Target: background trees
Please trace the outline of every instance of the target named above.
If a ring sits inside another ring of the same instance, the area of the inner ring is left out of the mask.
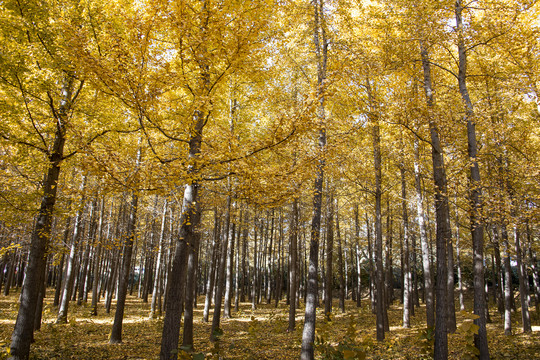
[[[46,287],[54,286],[60,321],[67,321],[70,301],[91,301],[94,315],[99,311],[102,296],[107,314],[116,298],[116,318],[111,342],[121,342],[122,307],[128,293],[150,303],[152,317],[165,308],[161,357],[177,355],[183,308],[184,312],[183,347],[192,350],[193,309],[199,295],[206,295],[207,316],[214,303],[212,339],[219,340],[222,301],[226,316],[235,316],[231,306],[249,300],[255,309],[260,302],[290,304],[289,331],[295,329],[297,309],[307,302],[303,356],[312,359],[316,309],[324,300],[326,313],[333,312],[332,300],[352,297],[360,307],[365,296],[376,314],[377,339],[382,341],[389,328],[387,309],[398,298],[403,304],[403,326],[407,327],[421,301],[426,303],[427,327],[436,327],[436,356],[445,358],[447,332],[455,332],[454,278],[474,289],[481,336],[491,313],[482,302],[496,299],[510,335],[513,296],[512,267],[517,270],[523,331],[530,331],[530,299],[538,306],[537,224],[538,212],[538,6],[535,2],[479,1],[472,3],[406,1],[366,2],[318,1],[254,2],[197,0],[175,2],[4,2],[1,9],[0,96],[0,203],[0,283],[6,292],[23,285],[20,313],[11,344],[13,358],[27,358],[33,330],[39,328]],[[468,272],[474,258],[475,282]],[[470,182],[464,181],[471,167],[475,170]],[[487,354],[485,338],[480,352]]]

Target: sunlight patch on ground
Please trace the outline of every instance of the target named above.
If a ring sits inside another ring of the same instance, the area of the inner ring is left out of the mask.
[[[533,326],[531,327],[533,332],[538,331],[540,331],[540,326]]]

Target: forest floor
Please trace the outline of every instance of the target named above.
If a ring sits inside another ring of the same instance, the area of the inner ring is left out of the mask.
[[[71,304],[68,324],[55,324],[56,310],[52,305],[52,298],[46,297],[42,329],[35,333],[35,342],[32,346],[31,359],[80,359],[157,359],[159,354],[162,324],[162,319],[149,319],[149,304],[129,295],[123,327],[123,344],[110,345],[108,339],[114,316],[114,304],[110,314],[106,314],[101,303],[98,316],[90,316],[90,303],[79,306]],[[411,327],[407,329],[402,328],[402,307],[396,300],[389,310],[390,331],[383,342],[375,341],[375,318],[370,309],[368,301],[363,301],[362,308],[357,308],[351,301],[347,301],[345,314],[340,312],[336,301],[331,321],[325,321],[322,311],[318,310],[317,327],[317,359],[428,359],[432,350],[431,334],[425,332],[425,309],[421,306],[411,318]],[[297,331],[290,333],[286,332],[288,321],[288,307],[283,300],[276,309],[273,305],[262,304],[252,313],[250,303],[241,303],[239,311],[233,313],[233,318],[220,321],[224,333],[216,344],[209,341],[210,323],[202,323],[202,305],[195,310],[194,343],[196,353],[203,353],[206,359],[295,359],[299,358],[304,309],[297,311]],[[490,312],[493,323],[488,324],[488,337],[491,359],[540,359],[540,319],[535,310],[531,309],[533,332],[529,334],[522,333],[520,311],[515,312],[512,316],[513,335],[505,337],[501,318],[492,306]],[[456,312],[458,331],[449,335],[449,359],[469,359],[473,354],[471,316],[466,312]],[[14,292],[8,296],[0,295],[0,359],[6,358],[9,343],[18,308],[18,293]],[[199,297],[199,305],[205,300]]]

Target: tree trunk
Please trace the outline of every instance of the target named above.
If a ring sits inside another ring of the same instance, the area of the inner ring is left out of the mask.
[[[330,192],[328,202],[327,226],[326,249],[326,284],[324,289],[325,291],[324,300],[325,298],[324,307],[324,313],[328,321],[330,319],[330,315],[332,311],[333,289],[333,261],[334,225],[334,204],[333,193]]]
[[[194,164],[200,156],[203,129],[209,114],[201,110],[195,110],[193,116],[194,121],[189,142],[189,150],[188,159],[191,165],[187,166],[190,179],[185,186],[180,223],[180,227],[171,269],[168,273],[167,286],[165,301],[165,313],[162,334],[160,360],[177,360],[178,346],[185,286],[186,273],[188,254],[188,245],[196,242],[197,233],[200,220],[199,197],[199,183],[195,177],[199,170]],[[205,88],[208,87],[208,70],[207,66],[201,66],[201,76]],[[205,27],[200,31],[205,32]],[[203,94],[208,93],[204,90]]]
[[[162,294],[161,290],[162,286],[164,255],[164,247],[166,224],[166,220],[168,208],[168,200],[164,199],[162,216],[158,244],[158,255],[156,263],[156,268],[153,287],[152,296],[150,315],[150,319],[154,319],[156,312],[156,307],[159,301],[158,298],[161,298]],[[158,316],[161,316],[161,312],[158,312]]]
[[[527,300],[528,292],[527,285],[524,281],[528,281],[527,273],[523,271],[523,263],[521,246],[520,242],[521,234],[518,228],[518,225],[514,225],[514,232],[515,246],[517,265],[517,272],[519,281],[520,295],[521,311],[523,332],[528,333],[532,331],[530,317],[529,313],[528,298]]]
[[[479,168],[477,160],[477,144],[475,126],[472,118],[474,115],[472,103],[470,99],[466,83],[467,55],[467,50],[465,46],[463,30],[462,17],[463,5],[461,0],[456,0],[455,6],[456,24],[458,39],[458,81],[460,94],[465,105],[467,125],[468,151],[470,162],[469,191],[469,200],[471,208],[470,218],[473,248],[474,299],[474,313],[479,316],[474,322],[479,327],[478,334],[475,335],[475,344],[479,351],[479,356],[480,360],[489,359],[489,352],[487,339],[486,320],[486,304],[484,291],[483,236],[483,226],[481,217],[482,207],[482,200],[481,181]]]
[[[77,305],[80,306],[84,300],[86,294],[85,289],[87,289],[87,275],[90,271],[89,272],[90,260],[90,254],[91,246],[93,246],[95,230],[95,214],[97,206],[97,199],[94,199],[90,208],[90,212],[88,216],[89,220],[89,231],[86,242],[86,247],[82,259],[80,273],[79,292],[77,300]]]
[[[99,290],[98,292],[99,281],[101,274],[99,265],[101,260],[102,244],[102,237],[104,214],[104,210],[105,200],[106,199],[102,198],[100,208],[100,216],[98,224],[96,242],[97,242],[95,254],[93,274],[92,293],[92,306],[91,315],[98,316],[97,307],[99,300]]]
[[[184,322],[182,347],[188,351],[193,349],[193,316],[195,288],[197,284],[196,274],[197,275],[198,254],[200,238],[200,232],[196,231],[192,237],[192,241],[186,243],[188,253],[187,276],[187,280],[185,298]],[[196,205],[196,208],[193,214],[192,221],[198,225],[200,222],[200,207]]]
[[[382,227],[382,209],[381,205],[382,195],[382,162],[380,145],[381,141],[378,114],[375,113],[374,96],[371,92],[371,86],[369,78],[366,83],[371,111],[371,121],[373,148],[375,179],[375,241],[374,245],[375,261],[375,287],[376,293],[375,297],[376,313],[376,332],[377,340],[381,342],[385,337],[385,318],[386,313],[384,283],[383,252]]]
[[[314,43],[316,55],[318,76],[317,79],[317,95],[319,102],[317,117],[320,125],[317,151],[320,157],[317,164],[315,181],[314,185],[313,208],[313,214],[311,226],[308,279],[306,297],[305,317],[302,337],[301,356],[301,360],[314,360],[314,344],[315,334],[317,289],[318,263],[318,254],[321,224],[322,198],[325,165],[324,154],[326,147],[326,129],[324,95],[324,82],[326,78],[327,53],[328,47],[324,22],[323,0],[316,0],[313,2],[314,18]]]
[[[221,231],[220,226],[220,217],[216,209],[214,209],[214,227],[212,245],[211,249],[211,253],[208,257],[210,262],[210,267],[207,282],[205,300],[205,304],[203,312],[203,322],[208,322],[209,312],[212,301],[215,284],[216,268],[218,267],[219,259],[218,255],[219,253],[220,235]]]
[[[224,306],[224,318],[227,319],[231,318],[231,305],[233,282],[233,277],[234,259],[236,236],[236,224],[237,223],[233,222],[231,228],[230,235],[230,239],[228,247],[227,257],[226,264],[226,275],[225,279],[226,283],[225,285]]]
[[[214,342],[218,340],[219,334],[221,315],[221,308],[223,297],[223,292],[226,280],[226,272],[227,254],[230,234],[231,200],[231,196],[228,194],[227,199],[224,230],[223,232],[222,245],[218,270],[216,277],[216,284],[215,301],[213,317],[210,336],[210,340]]]
[[[252,310],[256,310],[257,302],[257,294],[258,272],[258,268],[259,264],[258,260],[257,243],[258,227],[259,219],[257,218],[257,214],[255,214],[254,219],[254,250],[253,254],[254,264],[253,262],[252,290],[251,294],[252,300],[252,307],[251,305]]]
[[[359,217],[358,205],[355,205],[354,213],[355,219],[355,248],[356,266],[357,264],[356,271],[357,282],[356,295],[356,305],[359,309],[361,306],[362,289],[361,278],[361,256],[359,246],[359,234],[360,230]]]
[[[82,204],[82,208],[78,208],[75,220],[73,237],[72,238],[68,260],[66,267],[66,273],[60,305],[56,323],[67,323],[67,318],[69,303],[72,293],[74,287],[75,275],[74,273],[75,269],[76,254],[79,240],[82,230],[82,225],[83,221],[82,216],[85,204],[86,177],[84,174],[81,184],[81,191],[82,197],[80,203]]]
[[[110,337],[109,344],[122,343],[122,328],[125,309],[125,303],[127,295],[132,256],[133,244],[136,234],[136,230],[138,203],[138,196],[136,192],[131,193],[131,200],[129,206],[129,215],[124,242],[121,270],[119,280],[115,315]],[[140,148],[137,155],[137,163],[136,167],[138,167],[140,162]]]
[[[11,340],[10,348],[11,360],[23,360],[28,359],[30,351],[30,345],[33,338],[34,321],[39,294],[40,285],[43,279],[46,263],[46,257],[51,231],[51,227],[57,194],[58,182],[66,137],[66,127],[70,110],[78,92],[74,94],[74,78],[66,74],[62,88],[62,97],[59,108],[54,111],[56,123],[56,129],[53,144],[48,154],[47,170],[41,185],[42,196],[40,208],[34,226],[30,242],[29,262],[27,268],[25,281],[21,292],[19,309]]]
[[[430,115],[429,122],[432,152],[433,173],[435,185],[435,192],[436,234],[437,276],[436,293],[436,313],[435,334],[434,357],[436,360],[448,358],[447,319],[447,248],[448,240],[451,236],[451,230],[449,224],[449,210],[447,194],[447,182],[442,147],[440,142],[438,129],[432,117]],[[424,87],[428,109],[432,109],[434,105],[432,82],[431,81],[431,72],[429,59],[425,44],[421,41],[420,45],[424,78]]]
[[[298,198],[293,198],[292,209],[290,218],[289,237],[289,253],[290,257],[289,268],[289,292],[290,296],[289,307],[289,312],[288,333],[295,330],[296,303],[297,293],[297,252],[298,228]]]
[[[410,282],[411,278],[409,264],[410,257],[409,250],[409,228],[407,206],[407,202],[406,185],[404,164],[402,163],[400,167],[401,179],[402,216],[403,224],[403,261],[402,265],[403,277],[403,320],[402,325],[405,329],[410,327],[410,310],[412,301],[411,284]]]
[[[340,227],[339,206],[337,198],[335,201],[336,228],[336,232],[338,244],[338,259],[339,279],[340,287],[339,302],[339,306],[343,314],[345,311],[345,304],[346,284],[346,280],[345,276],[346,270],[346,264],[344,269],[343,253],[342,242]]]

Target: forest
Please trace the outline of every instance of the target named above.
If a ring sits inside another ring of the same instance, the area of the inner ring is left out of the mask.
[[[540,97],[540,3],[529,0],[1,0],[0,9],[0,359],[302,359],[540,359]]]

